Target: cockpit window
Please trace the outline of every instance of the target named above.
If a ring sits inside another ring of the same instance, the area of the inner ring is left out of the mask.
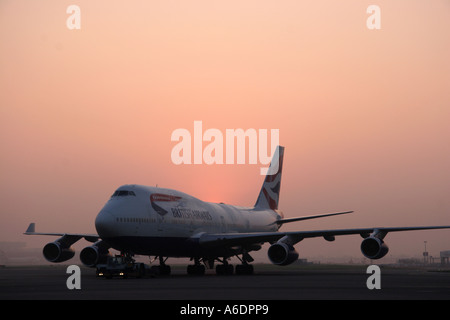
[[[116,190],[112,196],[110,197],[116,197],[131,196],[135,196],[137,195],[133,192],[135,191],[121,190]]]

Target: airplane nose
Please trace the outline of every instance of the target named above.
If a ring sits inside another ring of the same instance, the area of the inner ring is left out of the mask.
[[[102,238],[106,238],[114,236],[115,230],[115,219],[113,215],[108,211],[103,209],[99,213],[96,218],[95,223],[95,227],[99,236]]]

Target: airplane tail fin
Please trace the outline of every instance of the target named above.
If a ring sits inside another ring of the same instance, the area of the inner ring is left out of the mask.
[[[278,146],[275,151],[272,159],[266,176],[260,192],[255,205],[255,208],[268,209],[277,210],[278,208],[280,189],[281,178],[283,161],[284,151],[284,146]]]

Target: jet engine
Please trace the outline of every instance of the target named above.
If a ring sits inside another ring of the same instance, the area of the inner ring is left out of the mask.
[[[109,251],[108,252],[109,247],[104,242],[100,240],[93,245],[88,247],[85,247],[80,253],[80,259],[85,266],[90,267],[95,267],[97,264],[102,263],[106,263],[107,258],[110,256]]]
[[[298,253],[292,245],[281,242],[277,242],[269,247],[268,252],[268,256],[270,260],[273,264],[278,265],[284,266],[290,264],[294,262],[298,259],[299,255]]]
[[[361,250],[364,256],[370,259],[379,259],[383,257],[387,254],[389,250],[388,246],[384,243],[384,241],[376,237],[370,236],[369,236],[362,241],[361,246]]]
[[[70,245],[65,245],[58,241],[53,242],[49,243],[43,247],[43,254],[46,259],[51,262],[62,262],[66,261],[70,259],[74,256],[75,252]]]

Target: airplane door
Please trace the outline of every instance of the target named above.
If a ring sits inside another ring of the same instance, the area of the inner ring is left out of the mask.
[[[164,217],[158,216],[157,219],[157,230],[158,232],[162,232],[164,229]]]
[[[220,224],[221,232],[225,233],[227,231],[226,224],[225,220],[223,216],[220,216]]]

